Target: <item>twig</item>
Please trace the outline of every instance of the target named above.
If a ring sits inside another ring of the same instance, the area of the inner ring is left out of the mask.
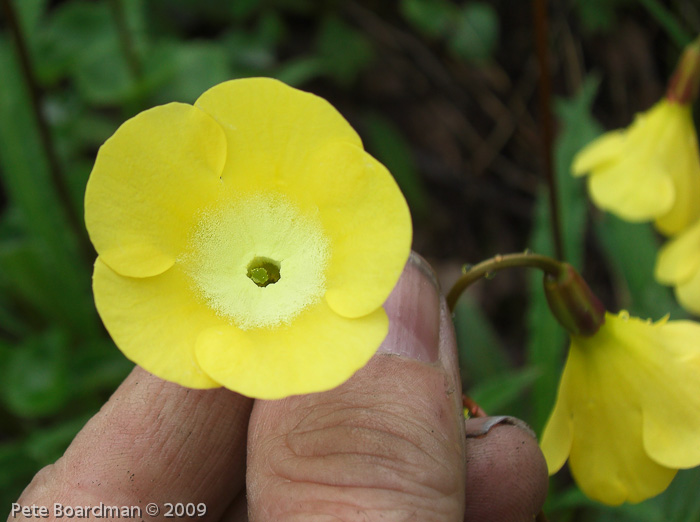
[[[542,151],[546,178],[549,189],[550,214],[552,223],[552,230],[556,257],[561,260],[565,259],[558,194],[558,185],[553,166],[553,130],[551,108],[551,81],[549,63],[547,1],[543,0],[533,0],[534,36],[538,61],[540,68],[539,110],[542,135]]]

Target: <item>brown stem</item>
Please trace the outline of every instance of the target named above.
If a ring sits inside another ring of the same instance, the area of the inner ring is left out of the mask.
[[[561,260],[565,260],[565,256],[558,195],[558,185],[553,165],[553,129],[551,107],[551,80],[549,62],[548,29],[547,0],[533,0],[534,37],[538,62],[540,70],[539,93],[539,105],[540,123],[542,134],[542,152],[546,179],[549,190],[549,203],[553,237],[556,257]]]

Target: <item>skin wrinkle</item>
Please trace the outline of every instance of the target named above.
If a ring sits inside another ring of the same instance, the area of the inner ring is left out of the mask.
[[[142,505],[151,502],[191,501],[212,504],[211,515],[216,518],[227,507],[215,505],[211,502],[225,492],[232,494],[243,489],[245,457],[244,449],[248,412],[251,401],[225,390],[187,390],[171,383],[166,383],[137,368],[112,398],[87,425],[61,459],[41,472],[18,500],[22,505],[30,505],[40,499],[72,505]]]
[[[405,516],[393,517],[385,510],[404,504],[411,512],[431,509],[433,513],[450,513],[460,502],[464,483],[459,479],[464,459],[451,456],[460,448],[452,441],[460,439],[451,399],[441,401],[435,398],[446,393],[444,370],[433,365],[381,353],[337,391],[264,403],[271,411],[258,421],[255,408],[251,420],[251,438],[262,437],[253,448],[256,460],[249,465],[257,470],[256,477],[249,477],[250,505],[255,507],[251,520],[295,520],[293,513],[322,513],[317,503],[324,499],[368,509],[378,520],[380,514],[388,515],[387,520],[404,520]],[[288,433],[284,439],[264,433],[270,418],[278,419],[279,424],[271,428],[275,432]],[[352,511],[338,506],[343,512],[329,512],[345,520],[357,520]],[[279,408],[295,413],[289,419],[272,414]],[[364,393],[367,379],[376,384],[374,393]],[[376,456],[394,464],[388,466],[376,460]],[[352,429],[360,429],[353,434],[363,434],[364,438],[353,438]],[[338,436],[339,431],[350,430],[348,437]],[[258,499],[267,499],[264,507]],[[373,465],[368,465],[368,453]],[[394,502],[386,501],[388,495]]]

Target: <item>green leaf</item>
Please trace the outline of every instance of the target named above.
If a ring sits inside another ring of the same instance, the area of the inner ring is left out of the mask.
[[[62,422],[50,427],[41,429],[34,432],[29,436],[25,444],[25,451],[42,467],[52,463],[62,456],[66,449],[77,434],[81,430],[91,417],[91,413],[66,421]]]
[[[526,389],[532,385],[540,375],[539,369],[534,367],[524,367],[519,369],[503,373],[490,378],[468,391],[471,398],[487,412],[492,413],[504,414],[509,412],[521,414],[519,409],[514,409],[512,405],[521,399]]]
[[[468,62],[478,64],[486,62],[491,59],[499,41],[500,24],[497,11],[492,5],[482,2],[469,2],[457,14],[454,27],[448,40],[448,47],[458,56]]]
[[[341,85],[347,87],[353,83],[357,77],[373,60],[374,54],[372,45],[365,35],[335,16],[331,15],[322,19],[317,38],[317,47],[319,55],[324,60],[324,68],[328,75]]]
[[[675,320],[688,317],[672,296],[670,288],[661,285],[654,280],[654,268],[659,246],[658,239],[650,224],[634,224],[623,221],[610,214],[604,214],[595,224],[594,230],[597,238],[603,248],[603,252],[612,271],[620,307],[628,310],[632,315],[657,320],[670,312]]]
[[[27,454],[25,449],[21,443],[17,441],[0,443],[0,503],[2,509],[6,509],[8,516],[11,503],[16,502],[22,491],[29,482],[37,470],[35,464]]]
[[[367,113],[364,118],[368,149],[378,160],[384,164],[394,177],[406,198],[414,218],[423,219],[427,217],[428,209],[428,203],[425,196],[426,192],[416,167],[411,148],[398,127],[382,116],[376,113]]]
[[[54,414],[64,406],[70,394],[70,383],[68,377],[68,338],[56,330],[45,334],[33,336],[15,348],[4,371],[4,377],[1,387],[2,397],[9,410],[21,417],[33,418]]]
[[[404,0],[399,4],[400,11],[404,18],[420,32],[429,37],[436,39],[446,36],[457,14],[457,8],[451,3],[440,0]]]
[[[601,133],[602,129],[598,123],[591,115],[591,109],[599,84],[599,79],[595,76],[589,76],[582,85],[578,94],[570,99],[558,99],[555,104],[555,113],[562,129],[554,142],[554,166],[557,177],[565,255],[566,259],[576,267],[581,268],[583,252],[583,238],[585,234],[588,207],[584,180],[571,176],[571,164],[576,153]]]
[[[574,5],[575,11],[585,31],[589,32],[600,31],[608,31],[612,30],[617,19],[616,12],[623,4],[630,3],[630,0],[575,0]]]
[[[301,57],[288,60],[282,63],[274,73],[274,77],[289,85],[299,87],[316,78],[322,75],[324,64],[322,60],[316,57]]]
[[[542,372],[532,387],[532,410],[533,418],[528,420],[537,433],[541,432],[553,406],[563,363],[566,335],[563,329],[554,318],[550,311],[542,286],[543,276],[540,271],[533,271],[528,277],[529,297],[529,306],[526,317],[528,331],[527,354],[528,366],[537,368]],[[551,225],[549,218],[548,198],[543,190],[537,200],[533,234],[530,243],[534,252],[545,255],[553,255],[553,245],[551,237]]]
[[[155,101],[163,103],[177,101],[188,103],[192,103],[206,90],[221,82],[231,79],[232,74],[224,48],[220,44],[204,42],[193,42],[187,43],[171,42],[162,44],[147,58],[146,67],[154,66],[154,73],[149,81],[155,81],[160,84]]]
[[[66,213],[54,191],[47,163],[25,86],[14,56],[6,42],[0,39],[0,76],[3,80],[0,92],[0,173],[10,204],[17,212],[19,225],[27,237],[31,237],[32,247],[36,253],[37,264],[42,275],[39,282],[47,284],[46,290],[53,300],[54,317],[60,321],[68,321],[72,330],[80,332],[94,332],[97,328],[96,317],[90,291],[90,276],[79,254],[75,232],[68,225]]]
[[[567,260],[575,267],[581,267],[586,223],[586,196],[582,183],[571,176],[570,165],[575,153],[596,134],[598,127],[590,115],[590,108],[598,85],[597,78],[591,77],[585,81],[579,94],[570,100],[557,101],[556,112],[562,123],[563,129],[555,143],[554,164],[558,187],[560,216]],[[534,384],[532,401],[534,417],[531,423],[538,432],[543,428],[554,403],[564,356],[566,334],[551,314],[542,287],[542,274],[538,272],[531,275],[529,280],[530,306],[527,317],[529,335],[528,348],[528,364],[541,369],[542,375]],[[544,188],[537,199],[533,232],[530,247],[534,252],[553,256],[554,250],[547,192]]]
[[[475,385],[483,383],[494,377],[507,371],[512,367],[512,362],[501,344],[499,336],[492,326],[488,318],[469,294],[463,294],[454,309],[454,320],[459,356],[462,381],[465,386],[469,383]]]

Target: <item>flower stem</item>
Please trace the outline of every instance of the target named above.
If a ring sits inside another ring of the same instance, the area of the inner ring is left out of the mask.
[[[472,284],[483,277],[487,277],[502,269],[514,267],[526,267],[537,268],[548,274],[557,275],[562,269],[562,263],[552,258],[545,256],[525,252],[527,253],[516,253],[504,255],[497,255],[469,268],[453,286],[447,297],[447,302],[451,311],[453,311],[457,301],[463,292]]]
[[[551,109],[551,79],[549,63],[547,1],[543,0],[533,0],[533,17],[534,35],[537,59],[540,71],[539,86],[539,112],[542,137],[542,145],[541,150],[549,196],[549,205],[555,254],[558,259],[564,260],[565,256],[561,223],[561,215],[559,205],[558,184],[554,170],[553,161],[553,129]]]

